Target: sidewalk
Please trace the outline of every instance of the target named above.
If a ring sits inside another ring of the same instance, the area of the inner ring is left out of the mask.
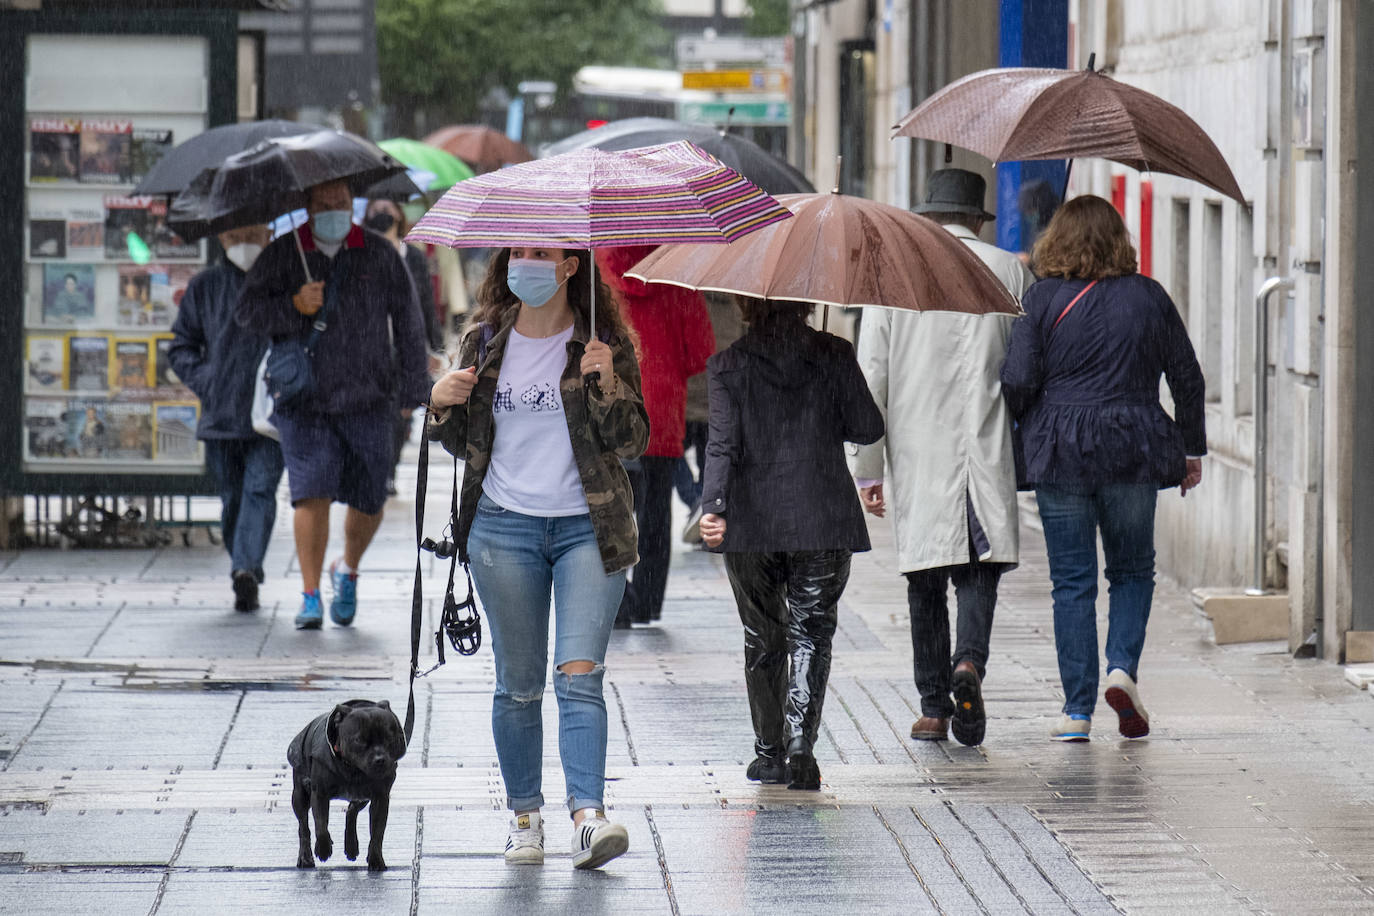
[[[1161,581],[1141,673],[1154,733],[1145,741],[1121,741],[1104,703],[1088,745],[1057,745],[1045,737],[1060,705],[1043,540],[1033,525],[1023,525],[1023,565],[1004,579],[985,692],[991,717],[983,748],[913,742],[906,736],[919,707],[911,676],[904,582],[896,573],[888,523],[874,522],[875,551],[857,556],[842,610],[819,754],[825,791],[801,794],[744,780],[753,745],[741,671],[741,635],[719,558],[683,549],[676,553],[662,626],[614,633],[606,677],[611,723],[608,805],[631,832],[631,852],[599,873],[569,868],[552,690],[545,696],[548,860],[543,868],[508,868],[501,859],[507,818],[489,725],[491,656],[457,657],[417,687],[417,732],[395,787],[382,876],[342,858],[342,803],[331,810],[337,856],[310,873],[297,870],[286,743],[310,719],[349,697],[385,698],[404,713],[414,506],[396,498],[364,568],[357,625],[301,634],[291,627],[298,600],[288,507],[281,506],[259,613],[232,612],[225,554],[218,548],[0,554],[0,909],[30,914],[331,913],[855,913],[1368,912],[1374,910],[1374,702],[1327,663],[1292,660],[1280,645],[1211,646],[1183,591]],[[439,533],[450,496],[442,452],[434,451],[428,532]],[[428,554],[428,635],[443,579]]]

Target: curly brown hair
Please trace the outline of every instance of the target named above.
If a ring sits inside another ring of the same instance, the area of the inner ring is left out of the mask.
[[[502,248],[491,258],[486,274],[476,293],[476,306],[468,325],[468,329],[486,323],[498,328],[509,311],[520,307],[521,301],[510,289],[507,282],[510,248]],[[598,329],[609,328],[613,336],[627,340],[638,350],[638,338],[633,329],[624,319],[617,299],[598,272],[596,282],[596,320]],[[590,296],[589,285],[585,279],[584,268],[594,263],[590,250],[574,249],[562,249],[564,258],[573,257],[578,258],[579,270],[567,281],[568,303],[581,322],[588,323],[590,318]]]
[[[1038,276],[1093,280],[1132,274],[1137,271],[1137,256],[1122,218],[1107,200],[1093,195],[1085,195],[1071,199],[1058,209],[1044,232],[1033,247],[1031,267]]]

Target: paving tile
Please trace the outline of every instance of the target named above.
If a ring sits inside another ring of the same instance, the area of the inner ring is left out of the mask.
[[[823,791],[805,794],[744,779],[753,741],[742,675],[742,634],[720,558],[676,544],[663,621],[613,634],[607,662],[608,810],[631,831],[631,851],[599,874],[571,870],[553,690],[545,689],[543,762],[548,859],[544,868],[507,868],[502,855],[508,815],[490,725],[493,662],[489,645],[417,682],[418,727],[395,787],[385,850],[392,869],[381,877],[341,858],[344,802],[330,808],[337,858],[310,873],[295,870],[295,827],[284,747],[303,724],[345,698],[387,699],[404,715],[413,557],[410,502],[395,500],[365,564],[357,624],[302,634],[292,626],[299,591],[283,490],[258,613],[229,610],[225,551],[202,538],[157,550],[0,553],[0,898],[25,913],[324,913],[553,911],[687,913],[1013,912],[1138,913],[1367,912],[1374,908],[1374,844],[1366,828],[1374,808],[1374,705],[1330,664],[1295,660],[1272,645],[1218,648],[1207,643],[1187,593],[1160,580],[1140,676],[1154,731],[1145,742],[1120,739],[1110,709],[1098,708],[1091,742],[1067,747],[1045,737],[1061,706],[1043,539],[1027,525],[1021,567],[1004,577],[984,691],[990,723],[983,747],[911,741],[906,733],[920,709],[910,670],[909,620],[888,522],[870,520],[875,550],[858,556],[843,600],[819,745]],[[422,666],[433,664],[432,629],[444,571],[428,554]],[[426,515],[437,532],[447,507],[447,481],[436,482]],[[343,513],[335,511],[331,539],[338,548]],[[402,468],[402,489],[413,486],[413,463]]]

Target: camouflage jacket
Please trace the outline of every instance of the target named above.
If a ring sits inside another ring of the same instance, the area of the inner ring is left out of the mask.
[[[588,338],[588,327],[579,318],[567,347],[567,361],[561,376],[561,396],[573,451],[606,574],[629,568],[638,561],[637,534],[631,486],[621,462],[641,456],[649,439],[649,420],[642,400],[640,372],[632,343],[614,336],[608,340],[619,382],[617,394],[611,400],[590,391],[581,378],[580,364]],[[495,429],[493,403],[506,343],[519,310],[514,308],[501,326],[492,333],[478,371],[478,379],[467,404],[455,406],[430,418],[426,434],[465,461],[454,539],[466,557],[467,543],[492,452]],[[463,367],[477,365],[481,327],[472,327],[463,336],[455,366]]]

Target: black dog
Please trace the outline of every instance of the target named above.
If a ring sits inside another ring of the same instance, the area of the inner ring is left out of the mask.
[[[292,807],[298,821],[299,850],[297,868],[314,868],[308,813],[313,810],[316,834],[314,853],[321,861],[328,860],[334,848],[328,829],[329,804],[332,799],[348,799],[345,836],[345,856],[351,861],[357,858],[359,847],[356,825],[358,813],[371,802],[367,863],[369,871],[383,871],[387,867],[382,854],[382,843],[389,811],[390,791],[397,774],[397,761],[407,750],[402,726],[387,701],[349,700],[311,722],[291,742],[286,753],[293,770]]]

